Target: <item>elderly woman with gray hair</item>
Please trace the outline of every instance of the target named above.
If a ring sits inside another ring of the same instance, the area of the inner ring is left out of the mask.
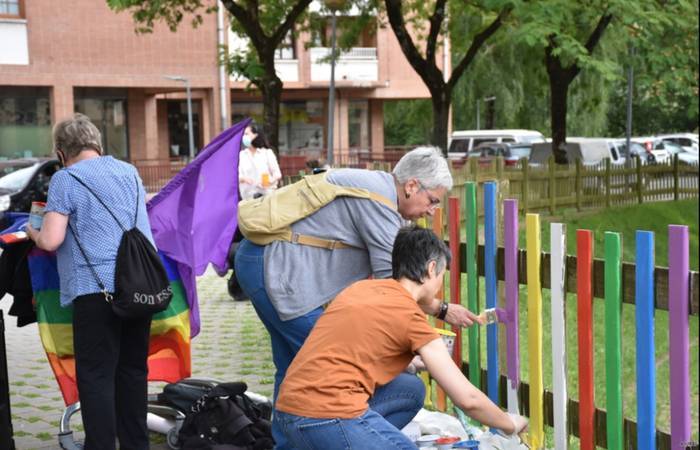
[[[114,292],[115,270],[117,251],[124,229],[136,227],[153,243],[145,202],[145,191],[136,169],[131,165],[103,154],[100,132],[86,115],[78,114],[59,123],[53,129],[54,150],[64,169],[57,172],[51,179],[44,219],[40,231],[28,226],[28,234],[40,249],[56,251],[60,285],[60,302],[63,307],[73,307],[73,336],[77,383],[85,432],[85,449],[114,450],[117,437],[122,449],[148,449],[149,443],[146,423],[147,407],[147,360],[151,319],[126,320],[115,315],[100,286],[100,281],[107,292]]]
[[[330,249],[284,241],[274,241],[263,247],[244,239],[235,254],[235,270],[242,288],[248,296],[271,336],[273,360],[276,367],[274,390],[275,399],[289,366],[327,304],[341,291],[354,282],[371,277],[381,280],[392,276],[392,250],[395,237],[406,221],[432,215],[453,183],[447,162],[437,147],[420,147],[404,155],[391,173],[354,169],[332,170],[326,180],[337,185],[365,189],[387,200],[383,202],[364,198],[338,197],[311,215],[292,224],[292,232],[344,244],[341,248]],[[424,386],[417,377],[402,377],[400,387],[392,386],[391,393],[400,392],[404,402],[384,401],[381,387],[373,398],[373,408],[398,428],[402,428],[413,415],[403,413],[407,402],[419,408],[423,401]],[[423,311],[458,326],[468,326],[479,320],[476,315],[459,305],[449,304],[434,299],[419,304]],[[287,443],[277,421],[273,419],[273,433],[278,449],[292,448]]]

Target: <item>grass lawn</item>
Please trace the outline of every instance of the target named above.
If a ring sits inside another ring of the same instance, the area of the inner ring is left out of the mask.
[[[699,215],[698,209],[699,203],[697,199],[652,203],[616,208],[588,213],[579,213],[575,211],[565,211],[559,216],[552,219],[546,216],[541,216],[542,226],[542,245],[544,251],[549,251],[550,237],[548,222],[565,222],[567,229],[567,246],[569,254],[576,254],[576,229],[584,229],[593,230],[595,241],[594,246],[595,256],[602,259],[604,255],[604,232],[614,231],[622,234],[623,256],[624,261],[635,262],[635,235],[636,229],[655,232],[656,266],[668,266],[668,224],[689,226],[690,270],[698,270],[699,231],[698,227]],[[521,247],[525,246],[524,218],[521,218],[521,230],[520,237]]]
[[[627,261],[634,261],[634,234],[637,229],[654,231],[656,240],[656,266],[667,266],[667,224],[689,225],[690,231],[690,265],[693,270],[698,270],[698,200],[684,200],[676,202],[653,203],[629,207],[612,209],[584,215],[565,212],[553,221],[566,223],[568,254],[575,254],[575,229],[586,228],[595,232],[595,253],[597,258],[603,258],[603,237],[605,231],[616,231],[623,234],[623,258]],[[655,339],[657,398],[657,428],[670,433],[668,330],[668,312],[657,309],[655,316]],[[622,380],[624,413],[626,417],[636,421],[637,408],[635,355],[636,349],[634,305],[622,304]],[[598,408],[605,409],[606,403],[604,338],[604,303],[602,299],[595,299],[593,308],[594,338],[595,401]],[[567,337],[567,370],[568,392],[570,398],[578,399],[578,362],[576,296],[569,294],[567,298]],[[690,321],[690,349],[691,419],[693,440],[698,441],[698,363],[699,321],[697,316],[691,316]],[[552,390],[551,332],[550,291],[543,288],[543,372],[545,389]],[[520,370],[522,381],[528,381],[528,314],[526,285],[520,288]],[[549,251],[549,236],[548,217],[542,215],[542,236],[543,250]],[[483,326],[480,331],[482,368],[486,366],[486,330]],[[479,302],[481,309],[485,303],[484,282],[482,277],[479,281]],[[466,275],[462,275],[462,302],[466,304]],[[547,428],[547,447],[553,447],[553,431]],[[466,332],[464,332],[463,359],[467,360]],[[520,248],[525,247],[524,227],[521,231]],[[578,440],[572,438],[572,448],[578,448]]]

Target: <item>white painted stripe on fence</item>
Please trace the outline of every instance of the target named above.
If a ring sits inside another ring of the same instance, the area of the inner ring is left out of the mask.
[[[559,450],[566,450],[568,446],[567,403],[568,399],[566,379],[566,350],[565,317],[565,302],[566,234],[566,224],[552,223],[550,228],[551,244],[551,311],[552,333],[551,337],[552,347],[553,389],[554,434],[555,448]]]
[[[516,414],[520,414],[517,389],[513,387],[513,384],[508,380],[506,384],[507,388],[507,408],[509,413]]]

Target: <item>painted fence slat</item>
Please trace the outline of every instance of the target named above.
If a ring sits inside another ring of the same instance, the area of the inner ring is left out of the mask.
[[[681,448],[690,441],[691,434],[690,419],[689,359],[689,329],[688,306],[689,270],[689,238],[687,226],[669,225],[668,230],[669,260],[669,334],[670,363],[671,441],[673,449]]]
[[[510,199],[504,201],[504,239],[505,261],[505,286],[507,318],[506,330],[507,348],[507,372],[508,378],[507,389],[508,411],[517,415],[520,410],[517,396],[517,392],[520,382],[519,339],[519,292],[518,269],[518,201]]]
[[[437,207],[433,216],[432,228],[436,235],[442,240],[443,228],[443,210],[439,207]],[[446,398],[446,394],[442,388],[438,384],[437,389],[436,402],[439,411],[445,411],[447,406]],[[437,294],[437,299],[444,300],[444,285]],[[444,322],[436,319],[436,327],[444,329],[445,325]]]
[[[530,422],[529,427],[530,447],[535,448],[544,447],[543,381],[542,366],[542,301],[540,275],[541,244],[540,239],[540,225],[539,214],[526,214],[527,277],[528,307],[528,343],[530,388],[529,392],[530,412]]]
[[[455,197],[450,197],[448,201],[449,238],[450,250],[452,255],[459,255],[460,231],[460,214],[459,199]],[[451,303],[461,304],[461,282],[460,257],[456,256],[451,258],[450,267],[450,295]],[[451,327],[456,334],[453,352],[453,359],[460,368],[462,361],[461,336],[461,331],[459,327]]]
[[[477,230],[478,214],[476,200],[477,183],[473,182],[466,182],[465,208],[467,229],[466,231],[467,265],[467,305],[468,309],[474,312],[479,312],[478,297],[477,243]],[[481,387],[481,380],[479,331],[479,327],[473,326],[468,329],[468,339],[469,353],[468,357],[469,365],[469,380],[477,387]]]
[[[566,301],[565,284],[566,276],[565,272],[566,266],[566,224],[552,223],[550,227],[550,241],[551,257],[550,261],[551,289],[551,333],[553,381],[554,405],[554,433],[555,449],[560,450],[566,450],[568,446],[568,432],[567,411],[568,395],[566,377],[566,316],[565,309]]]
[[[580,401],[579,408],[579,430],[581,450],[595,450],[595,432],[594,373],[593,352],[592,299],[593,287],[592,279],[593,269],[593,233],[589,230],[578,229],[577,234],[577,302],[578,348],[579,396]]]
[[[497,287],[496,264],[497,253],[496,236],[497,211],[496,206],[497,186],[496,182],[486,182],[484,186],[484,208],[485,216],[484,220],[485,254],[486,308],[497,308]],[[488,396],[494,403],[499,404],[499,388],[498,384],[499,374],[498,345],[498,323],[487,324],[487,342]]]
[[[606,370],[605,374],[606,382],[606,410],[607,448],[614,449],[623,449],[623,423],[621,365],[621,239],[618,233],[606,232],[604,237],[605,255],[605,358]]]
[[[656,448],[656,398],[654,324],[654,233],[646,231],[636,231],[636,279],[635,286],[636,304],[635,308],[636,330],[636,364],[637,386],[637,449],[642,450],[652,450]]]

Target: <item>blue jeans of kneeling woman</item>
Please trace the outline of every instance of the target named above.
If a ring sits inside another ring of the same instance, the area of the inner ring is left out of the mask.
[[[389,383],[378,388],[368,402],[369,408],[360,416],[350,419],[328,418],[319,419],[297,416],[276,410],[273,425],[283,436],[285,448],[300,450],[345,450],[349,449],[364,450],[393,450],[416,449],[415,444],[405,435],[400,430],[414,418],[423,405],[425,394],[424,384],[416,375],[402,373]]]
[[[298,318],[286,321],[280,319],[265,290],[264,273],[264,247],[244,240],[236,250],[234,270],[242,288],[249,297],[258,315],[271,336],[272,356],[276,368],[273,400],[277,398],[280,386],[289,366],[323,311],[320,307]],[[422,381],[413,375],[402,374],[390,383],[377,389],[369,404],[370,410],[385,418],[396,430],[404,427],[415,415],[422,405],[425,393]],[[293,445],[288,444],[285,434],[281,429],[276,412],[272,425],[272,431],[276,444],[276,449],[281,450],[294,449]],[[322,446],[316,448],[331,448]]]
[[[377,389],[369,403],[369,409],[358,417],[350,419],[328,418],[320,419],[297,416],[279,411],[275,413],[278,424],[287,440],[289,447],[301,450],[344,450],[348,449],[377,450],[400,450],[417,448],[412,441],[400,431],[415,416],[422,406],[425,393],[423,382],[417,377],[409,374],[401,374],[388,384]]]

